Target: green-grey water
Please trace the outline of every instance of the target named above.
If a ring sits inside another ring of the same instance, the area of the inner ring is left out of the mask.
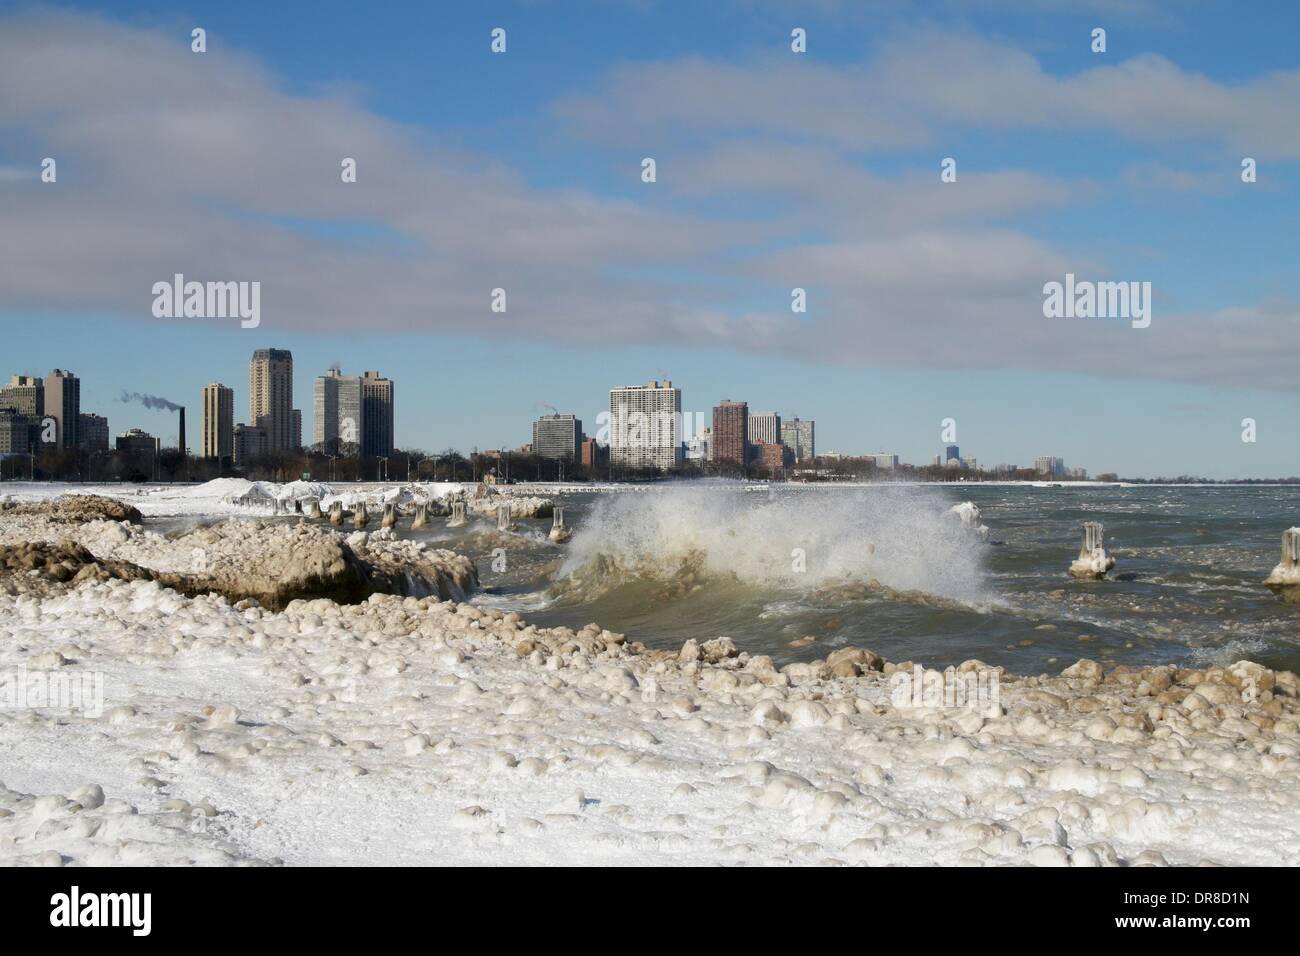
[[[658,488],[650,491],[568,493],[557,497],[576,536],[568,545],[547,542],[550,519],[519,520],[517,532],[501,533],[484,517],[465,528],[400,532],[469,554],[477,562],[484,588],[476,601],[521,611],[536,624],[578,626],[594,621],[653,647],[676,647],[689,638],[732,637],[742,649],[784,661],[820,657],[844,643],[869,647],[893,661],[910,660],[941,666],[974,657],[1024,674],[1057,669],[1083,656],[1113,663],[1198,663],[1251,658],[1271,666],[1300,669],[1300,607],[1284,603],[1260,584],[1279,558],[1281,532],[1300,521],[1300,487],[1254,487],[960,486]],[[1078,550],[1082,521],[1102,521],[1108,549],[1119,562],[1106,581],[1071,580],[1066,569]],[[987,543],[966,532],[944,510],[961,501],[973,501],[989,529]]]

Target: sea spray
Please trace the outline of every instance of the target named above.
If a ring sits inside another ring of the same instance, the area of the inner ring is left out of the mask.
[[[728,578],[749,585],[801,590],[874,580],[889,588],[973,603],[988,600],[982,567],[983,547],[972,536],[961,534],[945,511],[951,504],[939,491],[921,488],[827,489],[790,489],[771,496],[748,495],[739,483],[677,486],[642,494],[601,498],[571,541],[570,553],[556,577],[561,587],[577,584],[602,590],[617,586],[625,579],[682,580],[697,588],[712,578]]]

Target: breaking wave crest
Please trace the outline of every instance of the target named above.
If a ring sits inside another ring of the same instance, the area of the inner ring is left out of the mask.
[[[983,545],[949,510],[951,503],[937,490],[920,488],[827,489],[801,488],[758,494],[739,484],[713,484],[616,495],[601,498],[574,537],[552,588],[558,594],[588,599],[634,582],[653,583],[664,596],[731,584],[805,591],[876,582],[893,591],[915,592],[965,603],[979,603],[988,599],[983,570]]]

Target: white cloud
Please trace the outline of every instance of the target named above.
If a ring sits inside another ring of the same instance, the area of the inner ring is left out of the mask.
[[[189,278],[261,281],[263,341],[282,331],[420,330],[601,345],[666,342],[795,356],[826,363],[1043,369],[1293,389],[1300,313],[1287,301],[1199,315],[1164,312],[1158,288],[1155,321],[1143,332],[1093,321],[1053,322],[1041,316],[1042,284],[1068,272],[1140,280],[1102,255],[1048,240],[1014,221],[1092,199],[1102,186],[1030,170],[961,168],[958,184],[940,185],[937,166],[889,175],[870,169],[866,155],[933,142],[944,121],[994,128],[1078,129],[1096,126],[1150,140],[1196,136],[1230,144],[1249,139],[1300,156],[1300,132],[1278,110],[1296,99],[1296,75],[1274,76],[1229,89],[1151,56],[1065,78],[1048,76],[1031,56],[969,37],[914,36],[870,63],[847,69],[770,61],[745,67],[697,60],[623,66],[597,92],[558,103],[556,112],[595,142],[656,147],[661,181],[626,200],[579,189],[538,189],[498,161],[448,148],[343,96],[290,94],[258,63],[219,44],[195,56],[183,35],[128,27],[84,16],[41,13],[8,17],[0,27],[0,134],[32,154],[59,159],[59,183],[12,182],[0,189],[0,299],[9,312],[76,309],[148,317],[153,283],[180,271]],[[801,318],[788,310],[792,286],[808,288],[811,312]],[[358,159],[359,183],[341,184],[338,165],[344,156]],[[493,287],[507,289],[510,311],[498,316],[487,308]],[[738,196],[745,215],[721,213]]]

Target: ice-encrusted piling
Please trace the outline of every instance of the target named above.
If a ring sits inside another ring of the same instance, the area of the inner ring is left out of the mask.
[[[1070,574],[1077,578],[1101,580],[1115,565],[1115,559],[1106,554],[1104,547],[1104,529],[1100,522],[1090,521],[1083,524],[1083,539],[1078,558],[1070,565]]]
[[[415,507],[415,515],[412,524],[412,528],[422,528],[427,526],[428,522],[428,502],[418,502]]]
[[[393,502],[384,503],[383,514],[381,525],[382,528],[391,528],[395,526],[397,522],[396,506]]]
[[[354,511],[354,525],[358,528],[363,528],[367,525],[369,520],[365,501],[359,501]]]
[[[294,513],[299,515],[303,514],[303,507],[301,499],[294,499]]]
[[[466,523],[466,510],[464,501],[457,501],[452,503],[451,508],[451,516],[447,523],[448,527],[463,527]]]
[[[1283,532],[1281,560],[1266,579],[1265,584],[1289,602],[1300,604],[1300,527],[1293,527]]]
[[[564,522],[564,515],[562,507],[556,506],[553,511],[553,525],[549,535],[549,539],[554,542],[561,543],[568,541],[571,537],[571,532]]]
[[[322,516],[319,499],[310,497],[307,501],[306,515],[310,518],[319,520]]]
[[[497,510],[497,529],[501,531],[510,531],[512,528],[511,515],[511,507],[509,503],[503,503],[498,505]]]
[[[342,526],[344,522],[344,515],[341,501],[336,501],[331,503],[329,514],[329,520],[331,525],[336,526]]]
[[[958,520],[964,532],[975,536],[982,540],[987,540],[989,530],[987,526],[980,523],[980,512],[978,507],[972,502],[967,501],[953,506],[948,510],[947,514]]]

